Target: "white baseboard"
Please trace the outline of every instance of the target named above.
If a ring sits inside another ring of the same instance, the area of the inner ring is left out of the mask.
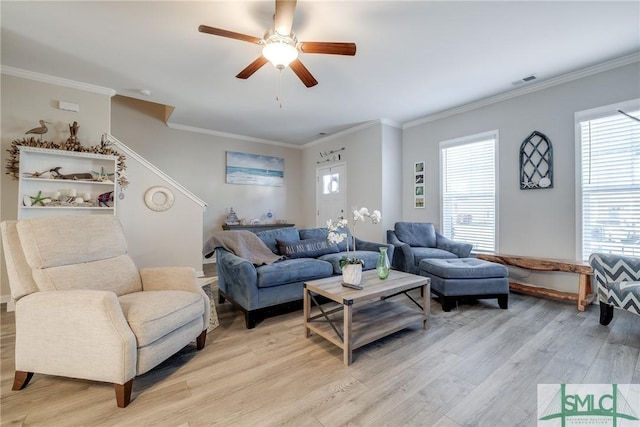
[[[216,258],[214,257],[212,257],[208,259],[204,257],[202,263],[205,264],[215,264],[216,262]]]

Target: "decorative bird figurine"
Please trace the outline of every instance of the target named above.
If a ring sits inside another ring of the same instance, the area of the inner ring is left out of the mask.
[[[27,134],[33,134],[40,135],[40,142],[42,139],[42,135],[46,133],[47,133],[48,129],[46,125],[47,124],[52,124],[51,122],[47,122],[43,120],[38,120],[41,125],[40,127],[36,127],[24,133]]]

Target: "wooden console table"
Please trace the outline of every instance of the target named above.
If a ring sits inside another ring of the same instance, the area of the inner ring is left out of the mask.
[[[269,224],[256,224],[250,225],[252,224],[242,225],[231,225],[223,224],[222,226],[223,230],[247,230],[251,231],[255,233],[261,231],[274,229],[294,227],[296,224],[282,223],[271,223]]]
[[[579,275],[579,286],[577,294],[564,292],[533,286],[528,284],[510,280],[510,289],[521,292],[530,294],[541,295],[573,301],[577,301],[577,310],[584,311],[587,305],[591,304],[596,296],[592,293],[590,276],[594,274],[591,266],[587,263],[577,261],[534,257],[493,254],[477,254],[477,258],[510,266],[515,266],[521,268],[538,271],[553,271],[574,273]]]

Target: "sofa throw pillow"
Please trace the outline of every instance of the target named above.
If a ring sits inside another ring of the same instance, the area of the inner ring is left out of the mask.
[[[315,239],[310,239],[294,241],[285,241],[276,239],[279,254],[283,255],[289,258],[314,258],[325,254],[338,252],[338,247],[335,245],[331,245],[326,238],[317,238]]]
[[[301,229],[299,232],[301,240],[321,238],[327,239],[328,235],[328,228],[314,228],[312,229]],[[350,249],[353,249],[353,237],[349,229],[346,227],[344,232],[349,236],[338,244],[338,252],[343,252],[347,250],[347,242]]]
[[[300,239],[299,234],[299,230],[293,226],[288,228],[282,228],[266,230],[255,233],[269,248],[274,254],[279,254],[276,239],[279,239],[285,241],[295,241]]]

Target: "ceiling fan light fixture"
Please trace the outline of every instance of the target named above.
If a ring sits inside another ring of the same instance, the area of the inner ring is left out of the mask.
[[[266,43],[262,50],[262,55],[266,58],[278,69],[284,69],[293,61],[297,59],[298,55],[298,50],[295,45],[295,42],[289,38],[285,38],[276,36],[273,36],[265,41]]]
[[[290,68],[303,84],[308,88],[314,87],[318,82],[298,58],[299,52],[305,53],[352,56],[356,54],[356,43],[338,42],[298,42],[296,35],[292,30],[297,0],[275,0],[274,27],[269,30],[262,39],[248,35],[205,25],[199,25],[198,31],[208,34],[242,41],[262,46],[262,54],[237,74],[236,78],[247,79],[268,62],[270,62],[280,71],[286,68]]]

